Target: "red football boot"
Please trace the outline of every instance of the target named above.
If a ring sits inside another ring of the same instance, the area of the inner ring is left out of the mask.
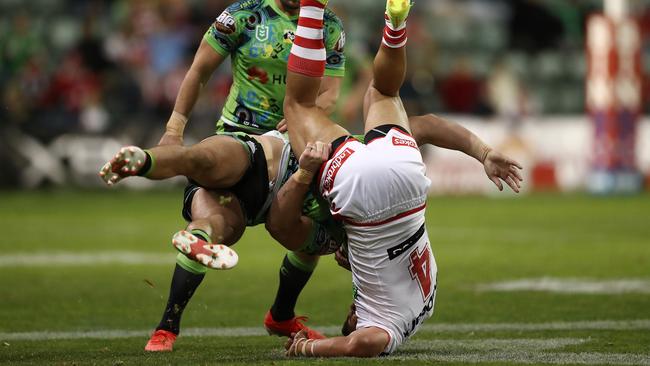
[[[264,321],[264,326],[270,335],[274,335],[290,337],[292,333],[297,333],[301,330],[305,330],[309,339],[322,339],[326,338],[323,334],[306,326],[302,322],[308,319],[306,316],[300,316],[284,321],[275,321],[272,316],[270,310],[266,314]]]
[[[145,351],[154,352],[169,352],[173,350],[173,345],[177,337],[177,335],[171,332],[164,330],[156,330],[152,335],[145,347]]]
[[[234,267],[238,262],[238,255],[230,248],[224,245],[218,244],[212,244],[208,243],[189,232],[183,230],[174,235],[172,241],[173,245],[177,250],[191,259],[209,268],[216,269],[229,269]]]

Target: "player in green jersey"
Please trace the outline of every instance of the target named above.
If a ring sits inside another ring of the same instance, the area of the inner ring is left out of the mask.
[[[182,145],[183,130],[202,88],[216,69],[230,55],[233,73],[233,82],[228,98],[216,127],[216,132],[229,135],[234,144],[225,144],[220,154],[231,156],[231,149],[239,149],[242,145],[248,153],[248,159],[232,160],[231,164],[245,164],[244,182],[227,191],[207,190],[191,182],[185,190],[183,215],[190,223],[187,229],[201,231],[216,242],[233,245],[243,234],[242,221],[249,226],[263,222],[267,198],[258,182],[268,182],[267,162],[260,145],[242,133],[259,134],[274,130],[283,117],[282,108],[286,84],[286,64],[296,28],[299,5],[297,0],[242,0],[229,6],[216,20],[205,34],[182,84],[160,145]],[[304,328],[315,337],[321,336],[316,332],[312,332],[302,324],[303,317],[296,317],[293,311],[299,294],[316,266],[318,256],[288,252],[282,263],[279,286],[275,301],[265,319],[265,326],[272,332],[286,335]],[[205,268],[179,255],[172,279],[170,293],[163,316],[145,349],[151,351],[170,351],[179,332],[181,316],[185,307],[204,278]],[[327,69],[318,102],[319,107],[328,112],[332,110],[337,99],[345,62],[343,51],[345,35],[340,21],[332,11],[326,14],[324,35],[327,49]]]

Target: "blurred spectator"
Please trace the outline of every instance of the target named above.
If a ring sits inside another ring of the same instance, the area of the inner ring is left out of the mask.
[[[452,113],[471,114],[479,113],[482,109],[484,104],[482,100],[483,93],[482,91],[483,87],[482,83],[473,73],[470,62],[464,56],[455,62],[451,72],[440,84],[440,92],[444,107],[448,111]]]
[[[16,126],[43,141],[48,141],[60,134],[69,132],[125,134],[139,138],[148,138],[164,125],[185,72],[207,27],[232,0],[208,0],[202,1],[168,0],[133,1],[129,0],[63,0],[55,2],[8,2],[3,4],[7,17],[0,19],[0,97],[4,107],[0,112],[1,123]],[[409,113],[442,112],[480,114],[489,113],[491,109],[510,120],[516,120],[529,111],[527,93],[520,87],[525,84],[529,90],[554,90],[556,81],[521,70],[532,70],[536,55],[540,50],[556,59],[561,59],[560,47],[569,54],[582,52],[583,24],[588,13],[603,5],[600,0],[437,0],[432,2],[420,2],[409,20],[409,63],[407,80],[401,93]],[[369,81],[366,51],[377,47],[382,24],[376,22],[382,9],[372,0],[360,0],[334,4],[347,29],[348,72],[338,117],[348,126],[360,126],[361,114],[355,111],[362,98],[361,91]],[[229,62],[225,62],[215,74],[198,102],[192,118],[203,121],[191,125],[202,133],[210,131],[224,100],[224,92],[231,82]],[[490,64],[490,59],[512,55],[513,50],[525,50],[517,65]],[[584,81],[579,73],[561,81],[574,90],[582,90]],[[640,14],[647,33],[650,8],[647,4],[635,6],[635,14]],[[568,106],[562,105],[562,111],[583,112],[582,97]],[[552,114],[556,104],[540,101]],[[553,97],[552,93],[545,93],[540,98]]]
[[[499,117],[510,123],[513,128],[518,127],[527,113],[527,94],[517,74],[505,60],[499,60],[495,65],[487,81],[487,96],[491,107]]]

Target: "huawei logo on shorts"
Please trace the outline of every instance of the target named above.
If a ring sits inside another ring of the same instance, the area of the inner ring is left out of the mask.
[[[393,145],[398,146],[406,146],[418,149],[417,145],[414,140],[409,139],[401,138],[393,136],[392,141]]]
[[[334,180],[338,172],[343,164],[355,151],[350,148],[346,148],[342,151],[332,159],[331,158],[331,163],[325,174],[325,178],[323,184],[323,192],[327,192],[331,190]]]

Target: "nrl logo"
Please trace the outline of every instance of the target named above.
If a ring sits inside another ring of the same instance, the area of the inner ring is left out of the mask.
[[[259,24],[256,28],[256,39],[261,42],[264,42],[268,40],[269,36],[269,27],[265,25]]]

